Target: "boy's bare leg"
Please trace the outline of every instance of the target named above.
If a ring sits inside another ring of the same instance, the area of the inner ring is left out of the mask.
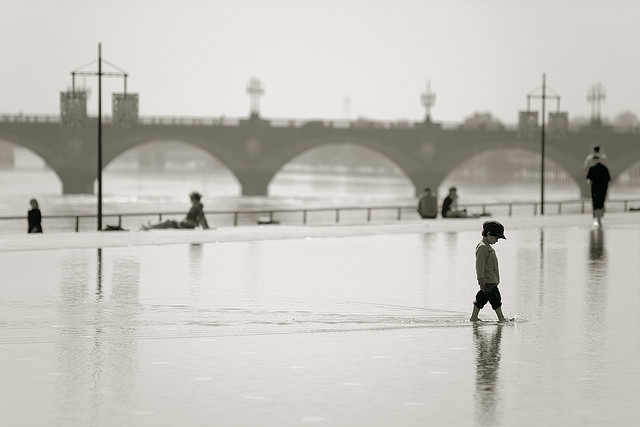
[[[498,317],[498,321],[501,322],[505,322],[506,320],[502,312],[502,311],[501,307],[498,307],[495,311]]]
[[[468,320],[473,321],[479,321],[480,319],[478,317],[480,310],[474,303],[473,305],[473,310],[471,318]]]

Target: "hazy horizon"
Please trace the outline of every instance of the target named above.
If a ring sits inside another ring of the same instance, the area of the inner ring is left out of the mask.
[[[71,71],[97,58],[97,45],[102,42],[103,58],[129,72],[128,91],[140,94],[140,115],[243,117],[249,114],[249,99],[244,90],[251,76],[260,79],[266,90],[260,101],[262,116],[273,118],[328,119],[358,118],[421,121],[426,113],[419,100],[428,80],[437,99],[431,113],[434,121],[460,122],[475,112],[489,111],[503,123],[516,123],[518,111],[526,108],[526,95],[539,89],[545,72],[549,88],[561,96],[561,109],[569,112],[570,118],[592,114],[586,91],[597,82],[606,88],[606,99],[602,106],[602,116],[610,119],[627,110],[640,115],[635,103],[640,96],[640,84],[636,82],[640,67],[633,54],[640,30],[635,22],[640,4],[621,0],[605,1],[513,2],[503,0],[399,1],[361,0],[344,1],[242,0],[235,1],[99,0],[92,1],[0,0],[5,36],[0,42],[4,65],[0,80],[0,114],[59,114],[59,92],[71,87]],[[103,83],[103,111],[110,112],[111,92],[122,92],[122,79],[104,78]],[[77,78],[76,85],[86,85],[95,93],[97,78]],[[97,109],[95,94],[88,101],[88,113],[94,115]],[[548,101],[547,110],[555,110],[555,101]],[[531,108],[540,110],[540,101],[534,101]]]

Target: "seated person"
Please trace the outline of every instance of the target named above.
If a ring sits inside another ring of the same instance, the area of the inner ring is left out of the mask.
[[[158,224],[141,225],[143,230],[156,229],[178,228],[193,229],[200,226],[204,229],[208,229],[209,228],[203,209],[203,205],[200,201],[202,196],[196,192],[191,192],[190,197],[192,205],[187,215],[183,221],[178,222],[174,220],[168,220]]]
[[[477,217],[480,215],[469,215],[465,209],[461,210],[458,210],[458,202],[457,187],[450,187],[448,196],[445,199],[442,206],[441,214],[443,218],[462,218]]]
[[[437,214],[437,198],[432,193],[431,189],[427,187],[424,191],[422,195],[419,200],[418,207],[418,212],[422,218],[436,218]]]

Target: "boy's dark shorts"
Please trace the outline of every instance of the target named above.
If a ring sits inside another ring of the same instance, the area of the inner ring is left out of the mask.
[[[474,303],[475,306],[481,309],[489,302],[494,310],[501,307],[501,295],[497,283],[485,283],[481,290],[477,294]]]

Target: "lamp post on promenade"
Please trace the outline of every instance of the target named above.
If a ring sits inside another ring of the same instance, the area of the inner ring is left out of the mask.
[[[545,109],[546,99],[548,98],[557,100],[559,109],[560,96],[556,94],[547,95],[546,78],[546,74],[543,72],[542,79],[542,87],[541,94],[532,93],[527,95],[527,111],[530,111],[530,98],[538,98],[542,100],[542,110],[541,139],[541,187],[540,200],[541,208],[540,213],[544,216],[545,186]]]
[[[102,228],[102,169],[103,165],[102,158],[102,76],[124,77],[124,92],[126,95],[127,81],[128,73],[107,61],[102,59],[101,47],[101,43],[98,43],[98,56],[97,60],[92,61],[76,69],[71,72],[72,78],[72,90],[75,94],[75,75],[90,76],[98,76],[98,112],[97,135],[97,179],[98,183],[97,206],[97,230],[101,232]],[[103,72],[102,67],[103,61],[118,71],[112,72]],[[97,72],[93,71],[83,71],[86,67],[97,62]]]

